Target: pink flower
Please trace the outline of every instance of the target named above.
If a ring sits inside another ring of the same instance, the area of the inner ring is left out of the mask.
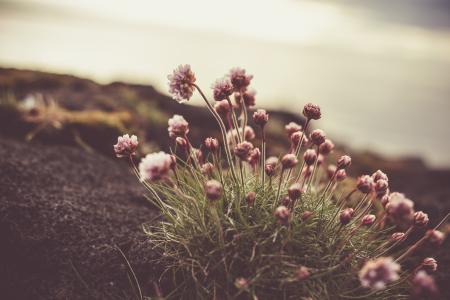
[[[178,146],[182,149],[187,149],[188,144],[186,139],[182,137],[176,137],[175,141]]]
[[[339,217],[340,219],[340,223],[343,225],[345,225],[349,223],[353,216],[354,212],[355,211],[351,208],[347,208],[343,210],[342,210]]]
[[[427,225],[429,221],[428,215],[425,213],[421,211],[417,211],[419,212],[415,212],[413,216],[414,218],[414,225],[421,227],[423,227]]]
[[[312,143],[318,146],[325,142],[325,140],[326,136],[324,131],[320,129],[315,129],[317,130],[312,131],[310,135],[310,139]]]
[[[387,181],[384,179],[380,179],[376,181],[374,186],[374,190],[377,195],[377,197],[381,197],[385,195],[387,193],[389,185]],[[373,180],[373,175],[372,178]]]
[[[162,152],[148,154],[142,159],[139,165],[139,173],[142,182],[147,180],[152,181],[156,181],[164,178],[168,175],[172,162],[171,156],[169,154]]]
[[[219,150],[219,142],[216,138],[210,137],[209,137],[205,139],[204,144],[206,148],[207,149],[211,152],[215,153],[216,152]]]
[[[267,124],[269,117],[269,116],[266,111],[267,110],[262,109],[258,109],[253,115],[253,121],[258,125],[261,127],[263,127]]]
[[[400,270],[400,265],[394,261],[391,257],[381,257],[376,259],[368,261],[359,272],[359,278],[362,286],[367,288],[371,288],[377,290],[385,289],[388,284],[399,279],[398,273]]]
[[[396,192],[390,194],[388,202],[386,206],[386,211],[389,216],[397,223],[408,222],[412,220],[414,211],[414,202],[406,198],[403,194]]]
[[[289,197],[293,200],[295,200],[299,198],[303,192],[302,187],[300,183],[295,183],[291,185],[288,190]]]
[[[428,257],[424,259],[422,263],[422,266],[427,270],[434,272],[436,271],[438,266],[437,262],[434,258]]]
[[[337,162],[337,168],[340,169],[344,169],[350,166],[351,164],[351,157],[346,155],[344,155],[339,158]]]
[[[218,79],[213,85],[212,84],[213,94],[215,101],[219,101],[226,100],[233,92],[233,87],[229,78],[223,77],[225,78]]]
[[[317,105],[310,103],[309,103],[305,105],[303,111],[303,115],[309,120],[314,119],[312,120],[317,120],[321,118],[321,114],[320,107]]]
[[[368,214],[370,215],[366,215],[362,218],[361,223],[362,225],[369,226],[373,224],[376,218],[376,216],[372,214]]]
[[[390,238],[391,241],[395,241],[395,242],[403,240],[405,237],[405,233],[401,232],[396,232],[392,234]]]
[[[310,272],[308,268],[304,266],[300,266],[296,271],[296,276],[298,280],[303,280],[307,279],[310,275]]]
[[[285,127],[285,129],[289,137],[294,133],[302,130],[302,126],[294,122],[289,122]]]
[[[334,147],[334,145],[331,140],[327,139],[325,139],[325,140],[321,145],[320,143],[319,149],[319,153],[323,155],[327,155],[331,153],[333,151]]]
[[[230,70],[229,77],[234,89],[234,91],[238,92],[246,89],[249,85],[253,77],[253,75],[247,75],[245,69],[244,69],[237,67]]]
[[[265,163],[266,165],[270,165],[274,167],[279,163],[279,159],[277,157],[273,156],[267,158]]]
[[[259,162],[261,157],[261,153],[259,149],[260,148],[254,148],[254,149],[250,151],[248,158],[248,162],[254,169],[256,166]]]
[[[339,169],[338,171],[337,169],[336,176],[336,180],[339,181],[343,181],[347,176],[345,169]]]
[[[372,177],[374,182],[378,182],[380,180],[385,180],[386,182],[390,181],[388,180],[388,176],[385,173],[380,170],[378,170],[372,174]]]
[[[271,177],[272,176],[275,174],[275,167],[272,165],[266,164],[265,167],[265,169],[264,169],[267,176]]]
[[[309,149],[304,152],[303,158],[305,162],[305,164],[309,166],[314,164],[317,158],[317,156],[316,151],[312,149]]]
[[[298,162],[298,161],[295,155],[293,154],[287,154],[285,155],[284,155],[281,161],[281,162],[283,169],[290,169],[294,167]]]
[[[254,203],[256,199],[256,193],[252,191],[248,193],[247,194],[245,199],[248,206],[252,206]]]
[[[235,155],[244,161],[247,161],[251,151],[252,151],[254,147],[252,146],[254,145],[249,142],[245,141],[244,142],[237,144],[234,150]]]
[[[132,135],[131,137],[127,134],[118,137],[117,143],[113,146],[116,157],[124,157],[128,156],[135,155],[138,145],[138,141],[136,136]]]
[[[300,142],[301,139],[303,135],[303,132],[301,131],[297,131],[293,133],[290,136],[291,143],[296,147],[297,147]],[[305,146],[308,140],[307,141],[306,135],[303,139],[303,146]]]
[[[433,244],[437,245],[441,245],[443,242],[445,238],[445,237],[444,233],[438,230],[428,230],[426,233],[426,235],[429,241]]]
[[[222,187],[221,183],[216,180],[212,179],[213,180],[208,180],[205,184],[205,192],[208,199],[212,201],[217,200],[219,199],[222,193]]]
[[[171,75],[168,75],[169,85],[169,92],[175,100],[180,102],[187,101],[192,97],[194,90],[194,84],[196,80],[195,74],[192,71],[190,65],[181,65],[176,68]]]
[[[246,91],[243,93],[235,93],[234,96],[238,107],[241,107],[242,103],[242,98],[246,107],[251,107],[255,106],[256,102],[256,91],[254,90],[249,90],[251,91]]]
[[[204,163],[201,167],[201,173],[206,176],[207,176],[211,175],[214,169],[214,165],[212,163],[208,162]]]
[[[373,184],[374,185],[372,177],[368,175],[362,175],[364,176],[360,176],[357,180],[357,189],[361,192],[365,194],[367,194],[371,192],[373,188]]]
[[[214,109],[218,114],[222,116],[222,117],[227,115],[231,110],[230,106],[227,100],[223,100],[215,103],[214,108]]]
[[[183,116],[175,114],[173,117],[168,120],[168,129],[169,135],[172,139],[178,136],[183,137],[189,132],[189,125],[187,121],[185,120]]]
[[[277,207],[274,213],[275,217],[277,218],[279,222],[284,224],[288,222],[290,216],[290,212],[288,208],[285,206],[282,205]]]
[[[421,300],[426,299],[437,299],[439,296],[439,291],[437,286],[433,278],[424,271],[420,269],[415,276],[412,281],[412,295],[411,299]]]

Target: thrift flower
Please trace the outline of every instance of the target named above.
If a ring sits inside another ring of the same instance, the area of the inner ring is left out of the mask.
[[[305,164],[309,166],[314,164],[317,158],[317,156],[316,151],[312,149],[309,149],[304,152],[303,158],[305,162]]]
[[[339,217],[340,219],[340,223],[343,225],[345,225],[349,223],[352,218],[354,214],[354,209],[352,208],[347,208],[343,210],[342,210]]]
[[[438,230],[428,230],[426,234],[427,236],[429,241],[433,244],[437,245],[441,245],[443,242],[445,238],[445,237],[444,233]]]
[[[373,178],[368,175],[363,175],[357,179],[357,189],[361,192],[365,194],[367,194],[371,192],[373,188]]]
[[[248,193],[247,194],[245,199],[248,206],[252,206],[254,203],[256,199],[256,193],[252,191]]]
[[[295,183],[291,185],[288,190],[289,197],[293,200],[294,200],[298,199],[301,195],[303,191],[302,192],[302,187],[300,183]]]
[[[168,129],[169,135],[172,139],[178,136],[182,137],[186,136],[189,131],[189,123],[185,120],[183,116],[175,114],[173,117],[168,120]]]
[[[308,268],[304,266],[300,266],[296,271],[296,275],[297,279],[302,280],[306,279],[310,276],[310,272]]]
[[[162,152],[148,154],[142,159],[139,165],[139,173],[142,182],[147,180],[152,181],[156,181],[164,178],[168,175],[172,162],[171,156],[167,153],[160,151]]]
[[[368,214],[370,215],[366,215],[362,218],[361,223],[362,225],[369,226],[373,224],[376,218],[376,216],[372,214]]]
[[[327,155],[331,153],[333,151],[334,147],[334,145],[331,140],[327,139],[325,139],[325,140],[321,145],[320,143],[319,149],[319,153],[323,155]]]
[[[309,120],[317,120],[321,118],[321,114],[320,107],[317,105],[310,103],[309,103],[305,105],[303,111],[303,115]]]
[[[285,155],[284,155],[281,161],[281,162],[283,169],[290,169],[294,167],[298,162],[298,161],[295,155],[293,154],[287,154]]]
[[[428,215],[425,213],[421,211],[417,211],[419,212],[415,212],[413,216],[414,218],[414,225],[421,227],[423,227],[427,225],[429,221]]]
[[[351,157],[346,155],[344,155],[339,158],[337,162],[337,168],[340,169],[344,169],[350,166],[351,164]]]
[[[336,175],[336,177],[335,175],[337,181],[343,181],[347,176],[345,169],[339,169],[338,171],[337,169]]]
[[[246,161],[249,157],[250,153],[253,149],[253,144],[252,144],[249,142],[245,141],[245,142],[240,143],[234,148],[234,152],[236,156],[240,158],[241,160]]]
[[[179,102],[188,101],[192,97],[194,90],[194,84],[196,80],[195,74],[192,71],[190,65],[181,65],[176,68],[171,75],[168,75],[169,85],[169,93],[172,94],[173,99],[177,100]]]
[[[276,218],[277,218],[279,222],[284,224],[288,222],[290,215],[290,210],[285,206],[282,205],[277,207],[274,214]]]
[[[215,101],[219,101],[226,100],[233,92],[233,87],[229,78],[223,77],[225,78],[218,79],[212,86],[213,92],[213,96]]]
[[[405,198],[404,194],[395,192],[390,194],[388,202],[386,206],[386,211],[389,216],[396,222],[401,223],[406,221],[407,222],[411,221],[413,217],[414,209],[413,210],[414,204],[412,200]]]
[[[215,153],[219,150],[219,142],[216,138],[210,137],[209,137],[205,139],[204,144],[206,148],[209,151]]]
[[[401,232],[396,232],[392,234],[390,238],[391,241],[400,241],[404,239],[405,235],[405,233]]]
[[[237,67],[230,70],[229,77],[234,89],[234,91],[238,92],[244,90],[246,90],[250,83],[253,77],[253,75],[247,75],[245,69],[244,69]]]
[[[269,116],[266,111],[267,110],[262,109],[258,109],[253,115],[253,120],[255,123],[256,124],[262,128],[263,127],[267,124],[269,117]]]
[[[378,182],[380,180],[385,180],[386,182],[390,181],[388,180],[388,176],[385,173],[380,170],[378,170],[372,174],[372,177],[374,182]]]
[[[310,139],[312,143],[318,146],[325,142],[325,140],[326,136],[324,131],[320,129],[315,129],[317,130],[312,131],[310,135]]]
[[[223,117],[227,115],[231,110],[229,103],[227,100],[221,100],[223,101],[219,101],[214,104],[214,109],[217,113]]]
[[[212,179],[210,180],[208,180],[205,185],[205,189],[206,197],[210,200],[212,201],[217,200],[219,199],[222,193],[222,187],[221,183],[216,180]]]
[[[117,143],[113,146],[116,157],[125,157],[133,155],[135,156],[138,145],[138,141],[136,136],[132,135],[131,137],[127,134],[118,137]]]
[[[302,130],[302,126],[294,122],[289,122],[285,127],[285,129],[289,137],[294,133]]]
[[[420,269],[414,277],[412,281],[412,299],[436,299],[439,295],[439,291],[437,286],[433,278],[424,271]]]
[[[394,261],[391,257],[381,257],[376,259],[368,261],[359,272],[359,278],[362,286],[368,288],[379,290],[386,288],[387,284],[388,284],[399,279],[398,273],[400,270],[400,265]]]
[[[422,265],[427,270],[434,272],[436,271],[438,266],[437,262],[434,258],[428,257],[423,260]]]

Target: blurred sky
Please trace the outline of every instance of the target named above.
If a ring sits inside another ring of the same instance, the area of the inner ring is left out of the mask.
[[[232,0],[224,1],[202,0],[127,1],[95,0],[28,0],[0,1],[0,65],[5,66],[68,73],[92,78],[105,83],[116,79],[153,85],[166,93],[166,76],[177,64],[190,63],[196,73],[200,85],[208,89],[213,81],[235,66],[242,66],[255,76],[253,84],[258,93],[258,106],[300,112],[303,104],[309,101],[321,104],[324,118],[318,123],[331,137],[359,149],[372,149],[391,156],[404,155],[421,155],[429,163],[438,167],[450,166],[450,0],[391,0],[357,1]],[[191,103],[201,104],[197,96]]]

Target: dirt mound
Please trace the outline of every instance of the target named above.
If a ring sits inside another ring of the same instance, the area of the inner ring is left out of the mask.
[[[124,164],[117,163],[97,154],[90,154],[82,150],[60,146],[45,146],[14,141],[0,138],[0,228],[2,240],[0,251],[0,291],[3,299],[125,299],[134,297],[133,289],[128,278],[129,274],[125,261],[115,246],[120,247],[130,261],[138,275],[145,272],[147,276],[151,276],[151,266],[145,262],[151,252],[145,251],[145,239],[140,225],[153,219],[157,214],[143,197],[144,192]]]

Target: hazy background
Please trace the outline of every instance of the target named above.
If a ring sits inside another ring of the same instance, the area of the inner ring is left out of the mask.
[[[197,74],[198,82],[207,90],[211,83],[234,66],[242,66],[255,76],[253,86],[258,92],[258,106],[299,112],[307,100],[321,105],[324,115],[319,125],[334,139],[359,149],[372,149],[391,156],[406,155],[419,155],[435,167],[450,167],[450,0],[301,1],[286,0],[224,1],[203,0],[125,1],[50,0],[6,1],[0,0],[0,66],[32,69],[73,74],[90,78],[104,83],[116,80],[121,80],[155,85],[160,91],[167,92],[166,75],[180,63],[190,63]],[[201,104],[196,96],[192,103]]]

